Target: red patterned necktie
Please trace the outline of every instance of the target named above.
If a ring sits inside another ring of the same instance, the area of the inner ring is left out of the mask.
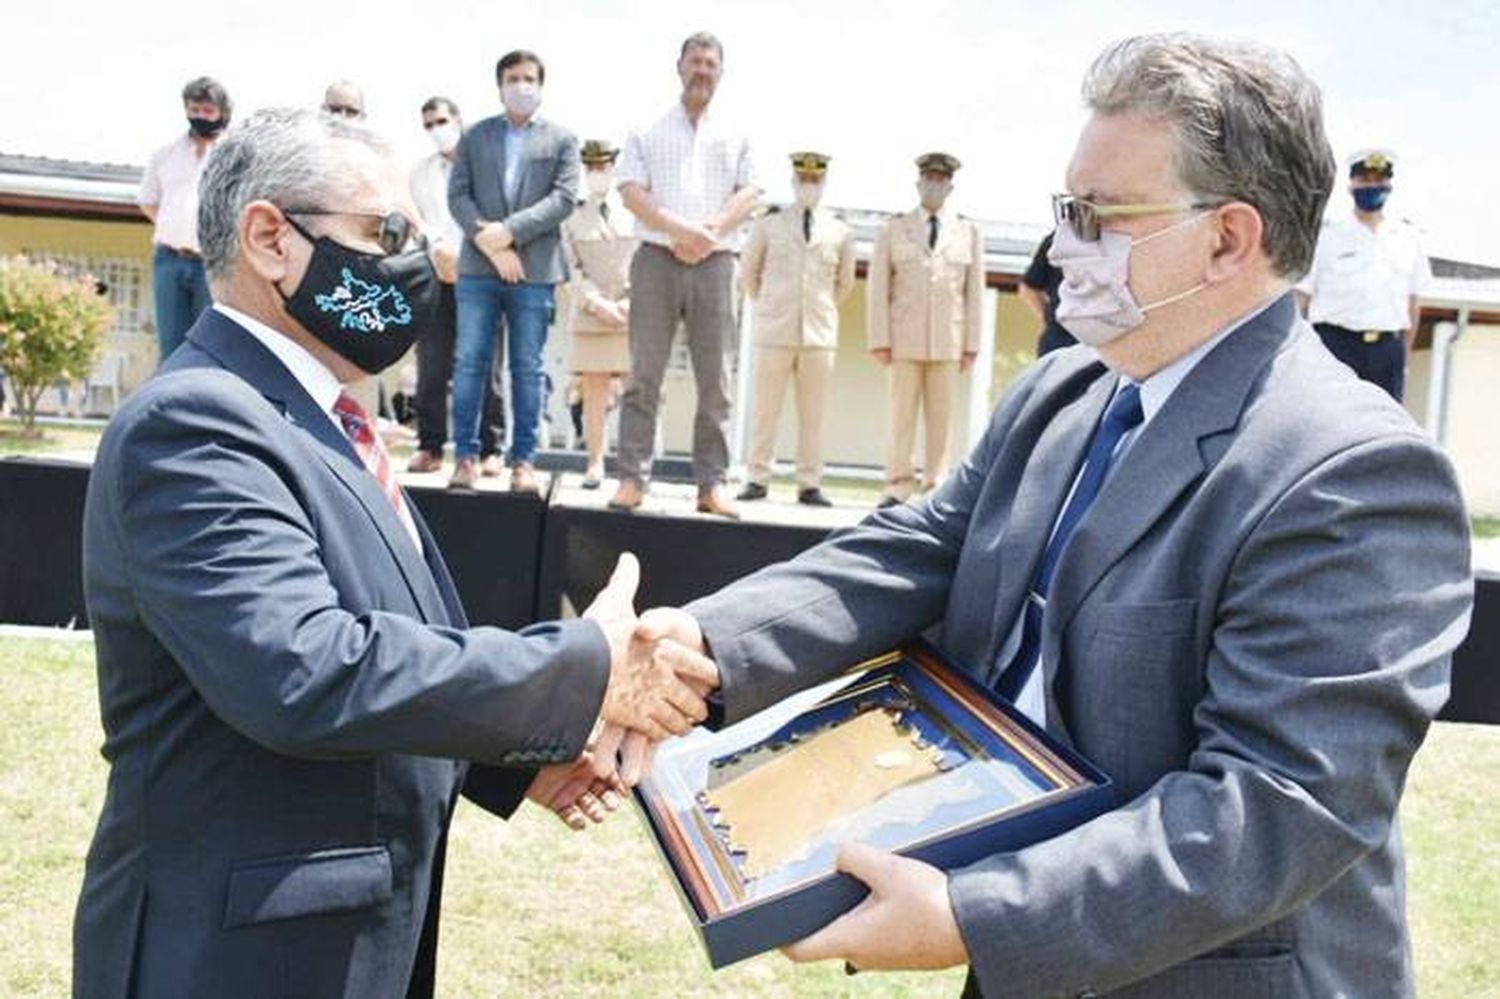
[[[368,416],[354,398],[342,391],[334,404],[333,412],[366,468],[374,476],[387,499],[395,510],[404,527],[420,551],[421,545],[419,535],[391,466],[389,457]]]

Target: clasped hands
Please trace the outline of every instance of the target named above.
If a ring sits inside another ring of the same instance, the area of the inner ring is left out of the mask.
[[[692,221],[680,221],[671,227],[671,251],[677,260],[690,266],[699,264],[718,249],[723,227],[722,221],[715,218],[700,222]]]
[[[706,698],[721,683],[716,665],[707,657],[702,631],[693,616],[677,608],[652,608],[637,618],[632,605],[639,578],[639,564],[628,552],[621,556],[610,580],[583,616],[598,621],[611,643],[611,673],[594,739],[578,762],[542,769],[527,796],[552,809],[575,830],[603,820],[626,792],[648,772],[655,744],[670,734],[684,734],[707,716]],[[857,969],[938,969],[966,963],[969,958],[949,899],[947,875],[933,866],[855,842],[845,844],[838,857],[838,869],[868,885],[871,893],[860,905],[808,937],[782,949],[795,962],[841,959]]]
[[[524,267],[514,245],[514,235],[506,223],[492,221],[482,223],[474,234],[474,244],[490,261],[503,281],[510,283],[520,283],[525,281]]]
[[[568,825],[576,830],[603,819],[620,804],[621,797],[648,773],[655,745],[670,735],[684,735],[707,717],[707,696],[720,685],[717,666],[704,654],[701,632],[692,617],[680,609],[653,609],[637,618],[633,604],[639,581],[639,565],[633,554],[622,554],[610,579],[583,615],[603,628],[611,653],[610,673],[598,721],[584,753],[576,761],[542,768],[526,793],[529,798],[556,813]]]

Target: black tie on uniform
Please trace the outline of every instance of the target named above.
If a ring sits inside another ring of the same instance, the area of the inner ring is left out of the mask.
[[[929,237],[928,242],[929,250],[935,249],[936,242],[938,237],[939,223],[937,216],[933,215],[929,217]]]
[[[602,219],[607,222],[609,218],[609,207],[606,201],[601,201],[599,204],[599,210]]]
[[[811,208],[804,209],[803,224],[804,241],[810,243],[812,227],[812,219]]]

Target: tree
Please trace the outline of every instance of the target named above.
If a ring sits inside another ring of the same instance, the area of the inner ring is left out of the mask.
[[[52,262],[34,262],[20,255],[0,258],[0,364],[17,396],[16,403],[26,434],[35,434],[36,408],[45,389],[61,381],[82,379],[92,371],[105,335],[113,323],[113,310],[90,277],[64,275]]]

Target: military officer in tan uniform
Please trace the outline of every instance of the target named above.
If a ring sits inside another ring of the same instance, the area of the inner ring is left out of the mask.
[[[791,153],[795,204],[784,209],[774,207],[754,225],[741,259],[741,281],[752,303],[755,356],[754,409],[748,465],[748,481],[738,499],[757,500],[767,497],[780,410],[788,382],[795,381],[798,424],[797,473],[799,503],[815,506],[831,506],[820,487],[823,464],[822,429],[835,363],[839,325],[838,306],[854,286],[855,262],[852,229],[829,211],[820,208],[829,157],[816,151]]]
[[[583,408],[583,427],[588,459],[583,488],[598,489],[604,472],[604,428],[614,378],[626,376],[632,367],[628,339],[630,261],[637,241],[622,229],[623,207],[613,190],[613,169],[619,150],[604,140],[586,140],[579,153],[584,169],[585,199],[561,226],[572,272],[569,288],[571,333],[570,372],[578,379]]]
[[[877,237],[868,273],[868,347],[877,361],[890,369],[891,423],[886,492],[881,507],[904,501],[915,491],[915,437],[919,409],[925,424],[924,488],[932,488],[946,476],[951,464],[951,417],[960,374],[967,372],[978,352],[984,284],[983,246],[977,226],[945,208],[960,161],[948,153],[934,152],[918,157],[920,207],[889,221]]]

